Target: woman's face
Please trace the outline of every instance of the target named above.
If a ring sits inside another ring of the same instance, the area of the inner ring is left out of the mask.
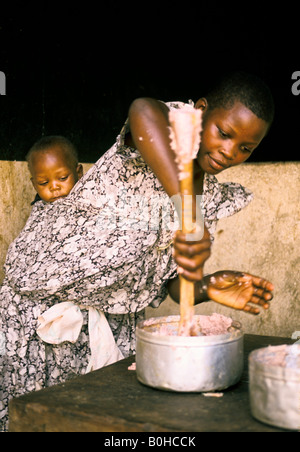
[[[269,125],[267,122],[259,118],[250,110],[241,103],[237,101],[231,109],[217,108],[210,111],[207,107],[207,103],[205,99],[199,99],[195,107],[203,109],[203,128],[201,136],[201,143],[197,159],[200,166],[203,171],[209,174],[217,174],[227,168],[238,165],[247,160],[260,143],[268,131]]]

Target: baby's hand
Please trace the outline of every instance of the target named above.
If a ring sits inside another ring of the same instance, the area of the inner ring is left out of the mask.
[[[232,271],[220,271],[210,275],[208,285],[207,294],[210,299],[219,303],[230,307],[257,315],[260,311],[259,307],[250,306],[252,304],[257,305],[267,309],[269,308],[269,302],[273,299],[272,291],[274,288],[270,282],[262,278],[244,273]]]

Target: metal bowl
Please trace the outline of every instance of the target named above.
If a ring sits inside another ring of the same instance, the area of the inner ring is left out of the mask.
[[[286,345],[280,346],[271,346],[253,351],[249,356],[249,381],[250,401],[251,411],[253,416],[260,421],[275,426],[293,430],[300,430],[300,345],[295,344],[290,346]],[[283,354],[287,355],[281,363]]]
[[[164,324],[173,327],[177,332],[179,323],[179,316],[169,316],[153,319],[153,325],[149,328],[149,320],[138,323],[136,331],[137,342],[136,347],[136,368],[138,380],[144,384],[158,389],[181,392],[207,392],[225,389],[235,384],[240,380],[243,369],[243,334],[238,328],[232,327],[224,334],[205,336],[186,337],[175,335],[170,336],[157,333],[157,328]],[[198,317],[206,316],[195,316],[196,322]]]

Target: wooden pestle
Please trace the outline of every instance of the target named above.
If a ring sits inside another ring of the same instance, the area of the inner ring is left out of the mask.
[[[198,152],[201,138],[200,135],[201,130],[202,114],[201,110],[195,109],[189,105],[181,109],[176,109],[169,111],[170,131],[170,143],[175,155],[175,159],[178,166],[178,174],[180,185],[180,192],[182,200],[182,231],[185,233],[193,233],[195,226],[193,222],[193,161],[196,157]],[[180,276],[180,321],[178,335],[187,336],[193,335],[194,297],[194,283],[187,280]]]

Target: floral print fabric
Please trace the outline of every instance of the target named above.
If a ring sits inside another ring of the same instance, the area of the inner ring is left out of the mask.
[[[172,257],[172,236],[176,226],[173,207],[158,180],[137,151],[123,144],[129,127],[127,121],[116,142],[78,182],[67,197],[50,204],[39,201],[34,204],[31,214],[23,230],[9,248],[5,265],[6,276],[0,291],[0,430],[6,431],[8,424],[7,406],[10,398],[64,381],[72,376],[85,373],[90,357],[87,311],[83,310],[84,323],[76,344],[66,342],[59,345],[50,345],[43,342],[36,333],[39,316],[56,303],[67,301],[86,307],[92,306],[104,312],[120,350],[125,357],[135,352],[135,327],[137,322],[143,319],[144,308],[149,305],[157,308],[167,295],[166,282],[176,275],[176,265]],[[209,232],[214,233],[218,219],[231,215],[243,208],[252,200],[252,194],[240,185],[232,183],[220,184],[214,176],[205,175],[202,210]],[[182,108],[183,103],[168,104],[170,108]]]

